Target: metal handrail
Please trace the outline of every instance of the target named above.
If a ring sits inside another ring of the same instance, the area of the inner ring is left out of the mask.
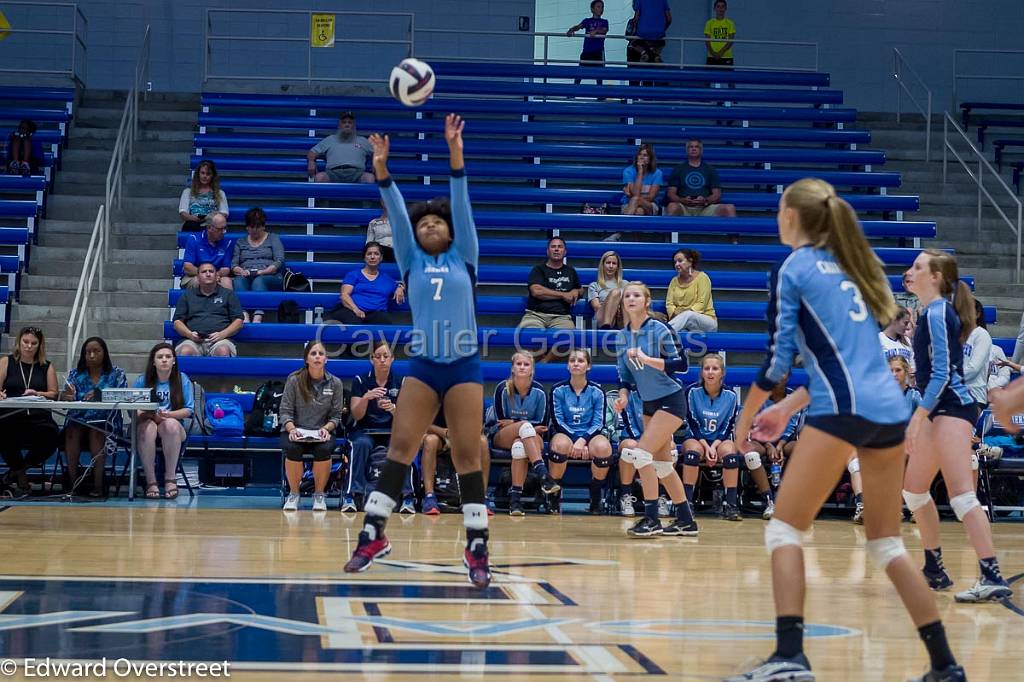
[[[954,49],[953,81],[952,86],[952,106],[956,108],[959,104],[958,96],[959,84],[961,80],[1016,81],[1024,82],[1024,75],[997,75],[985,72],[977,73],[961,73],[960,68],[960,56],[966,54],[1001,55],[1024,55],[1024,50],[977,49],[976,48]]]
[[[896,120],[897,124],[901,123],[902,105],[902,95],[904,91],[913,103],[924,117],[926,126],[925,161],[930,162],[930,155],[933,93],[921,77],[905,58],[898,48],[893,48],[893,77],[898,84],[897,95]],[[927,94],[927,103],[925,108],[920,104],[904,81],[902,67],[905,67]]]
[[[105,206],[101,205],[98,210],[88,247],[66,330],[66,341],[65,360],[68,375],[73,370],[77,361],[74,351],[86,333],[87,318],[89,307],[89,299],[97,273],[101,289],[104,269],[104,259],[96,256],[104,251],[107,237],[103,229],[106,215]]]
[[[944,115],[943,138],[943,182],[948,183],[948,154],[951,153],[961,165],[978,187],[977,206],[977,225],[980,240],[983,202],[983,196],[989,201],[1016,236],[1015,282],[1021,283],[1021,253],[1024,209],[1024,205],[1014,192],[973,143],[969,137],[947,110]],[[986,169],[991,177],[994,177],[1016,206],[1016,222],[1014,222],[999,205],[984,184],[986,178],[984,174]],[[975,158],[970,161],[971,165],[977,160],[977,169],[976,174],[967,161],[961,157],[951,143],[949,130],[950,126],[968,146]]]
[[[148,76],[151,26],[147,25],[136,64],[132,86],[127,95],[106,176],[104,202],[99,207],[90,240],[83,259],[82,269],[67,325],[66,361],[69,373],[73,368],[74,352],[87,330],[90,294],[95,283],[100,292],[105,289],[104,274],[105,265],[109,260],[109,252],[111,237],[111,215],[116,207],[121,207],[125,158],[134,159],[134,145],[138,138],[139,93]]]
[[[88,20],[77,3],[41,2],[17,0],[4,1],[4,7],[15,6],[49,8],[72,8],[71,18],[72,28],[68,30],[38,29],[21,29],[11,28],[5,29],[5,34],[17,34],[63,36],[70,36],[70,64],[68,69],[38,69],[16,68],[0,68],[0,73],[67,76],[85,86],[85,73],[80,77],[78,71],[79,62],[77,54],[78,45],[86,54],[88,49],[84,37],[84,33],[80,32],[80,19],[83,30],[87,28]],[[84,68],[88,59],[83,59],[82,64]]]

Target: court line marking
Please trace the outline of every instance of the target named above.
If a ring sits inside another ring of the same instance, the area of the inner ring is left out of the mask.
[[[1018,614],[1016,615],[1024,616],[1024,609],[1012,603],[1011,599],[1004,599],[1001,603],[1012,612]],[[1007,583],[1011,585],[1015,582],[1020,581],[1024,576],[1024,572],[1008,579]]]

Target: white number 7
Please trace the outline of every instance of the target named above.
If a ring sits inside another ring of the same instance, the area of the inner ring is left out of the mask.
[[[853,294],[853,303],[857,306],[857,310],[848,312],[851,319],[856,322],[861,322],[867,319],[868,315],[865,303],[859,290],[855,283],[849,280],[844,280],[839,287],[844,291],[852,290]]]
[[[443,278],[430,278],[430,283],[436,287],[433,297],[433,301],[441,301],[441,293],[444,281]]]

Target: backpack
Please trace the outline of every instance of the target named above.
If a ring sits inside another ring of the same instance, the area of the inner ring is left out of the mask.
[[[312,285],[306,276],[290,269],[286,269],[283,277],[282,284],[283,291],[288,292],[312,292]]]
[[[255,393],[253,409],[245,420],[244,431],[245,435],[268,437],[276,436],[280,434],[279,414],[281,401],[284,391],[284,382],[272,380],[261,384]]]
[[[206,419],[212,430],[213,434],[220,436],[241,436],[244,431],[244,415],[241,405],[237,399],[228,397],[226,398],[218,398],[211,402],[206,403]],[[218,418],[218,411],[222,413]]]
[[[303,314],[299,307],[298,303],[294,300],[289,299],[281,302],[278,307],[278,323],[287,324],[295,324],[303,322]]]
[[[213,428],[209,421],[206,409],[206,395],[205,390],[202,385],[194,381],[192,382],[193,394],[193,415],[191,424],[188,435],[209,435],[213,434]]]
[[[621,413],[616,413],[613,406],[618,398],[619,393],[619,389],[610,389],[605,392],[605,413],[604,426],[602,433],[610,442],[615,443],[619,442],[619,437],[624,425]]]

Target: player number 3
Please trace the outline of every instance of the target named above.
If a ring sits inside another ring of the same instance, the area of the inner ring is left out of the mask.
[[[868,315],[867,309],[861,293],[855,283],[849,280],[844,280],[839,287],[844,291],[852,291],[853,302],[856,306],[856,310],[849,311],[850,318],[855,322],[861,322],[867,319]]]

